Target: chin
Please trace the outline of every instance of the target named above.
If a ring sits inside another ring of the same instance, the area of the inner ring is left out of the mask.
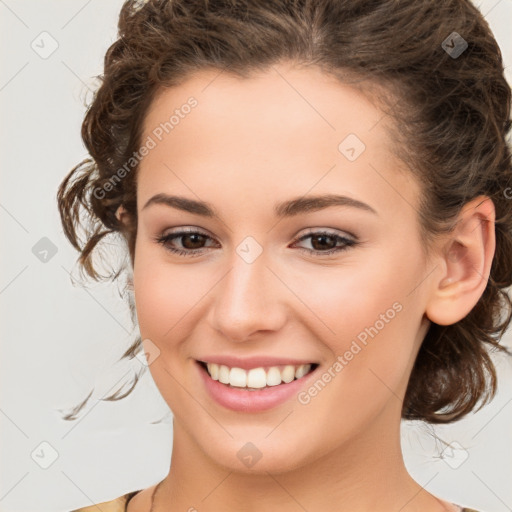
[[[226,470],[240,474],[268,476],[268,473],[275,474],[288,472],[301,467],[316,458],[313,452],[309,453],[304,451],[305,444],[298,440],[292,444],[288,438],[286,445],[277,435],[274,440],[266,439],[261,435],[250,441],[248,437],[231,439],[227,442],[217,444],[213,451],[211,445],[203,448],[206,456]]]

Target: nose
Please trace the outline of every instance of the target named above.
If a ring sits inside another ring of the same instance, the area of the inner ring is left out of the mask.
[[[242,342],[254,338],[263,333],[268,334],[281,328],[286,321],[285,294],[286,289],[282,282],[276,277],[275,271],[268,268],[266,259],[262,253],[253,263],[248,263],[236,254],[232,261],[232,267],[217,286],[209,313],[210,325],[225,338],[233,342]]]

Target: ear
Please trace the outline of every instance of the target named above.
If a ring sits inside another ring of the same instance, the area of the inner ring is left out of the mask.
[[[126,211],[123,206],[124,205],[120,205],[116,211],[115,215],[117,219],[121,222],[123,222],[123,216],[125,216],[127,212]]]
[[[494,204],[488,196],[480,196],[465,204],[457,218],[453,229],[447,237],[443,237],[437,262],[441,271],[435,274],[426,310],[426,316],[433,322],[440,325],[450,325],[456,323],[467,315],[477,303],[486,288],[495,251],[495,209]]]

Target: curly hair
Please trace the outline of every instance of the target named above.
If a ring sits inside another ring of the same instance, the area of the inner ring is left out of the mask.
[[[378,99],[385,116],[392,120],[393,152],[405,163],[421,185],[422,194],[419,215],[422,236],[427,243],[441,233],[449,233],[463,205],[480,194],[491,198],[495,206],[496,251],[484,293],[468,315],[453,325],[443,326],[432,323],[422,343],[410,377],[402,409],[402,418],[438,423],[454,422],[491,399],[497,390],[497,377],[490,351],[511,353],[499,342],[512,318],[512,303],[506,289],[512,284],[512,214],[511,209],[512,163],[508,133],[511,127],[511,88],[505,79],[501,51],[484,17],[469,0],[372,0],[150,0],[142,1],[127,0],[122,6],[118,26],[118,37],[105,54],[103,75],[83,121],[81,135],[90,156],[73,168],[60,185],[57,197],[64,233],[79,253],[78,263],[94,280],[107,279],[98,274],[93,263],[94,250],[108,234],[118,234],[127,244],[132,266],[137,232],[137,150],[141,144],[142,123],[157,92],[185,81],[192,73],[209,68],[245,77],[283,60],[316,67],[346,83],[363,89]],[[121,357],[133,358],[142,345],[139,336]],[[128,223],[122,223],[115,215],[121,205],[127,213]],[[85,241],[78,236],[79,226],[85,231]],[[457,42],[460,55],[449,51]],[[89,216],[87,224],[80,216],[83,211]],[[107,398],[121,399],[126,393]]]

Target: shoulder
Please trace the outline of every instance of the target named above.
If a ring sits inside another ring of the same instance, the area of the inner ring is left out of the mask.
[[[125,494],[112,500],[72,510],[71,512],[97,512],[99,506],[102,512],[126,512],[128,503],[133,498],[138,494],[141,499],[143,494],[147,494],[147,491],[153,490],[155,486],[152,486],[151,488],[144,490],[133,491]],[[460,512],[481,512],[473,509],[461,507]]]
[[[141,491],[132,491],[116,498],[112,500],[76,509],[70,512],[97,512],[99,508],[103,512],[126,512],[127,505],[130,500]]]

